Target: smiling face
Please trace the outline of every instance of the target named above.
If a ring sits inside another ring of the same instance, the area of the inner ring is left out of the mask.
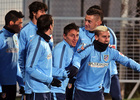
[[[64,40],[70,45],[70,46],[75,47],[77,42],[79,38],[79,32],[74,29],[70,30],[67,34],[68,35],[64,34],[63,35]]]
[[[102,43],[107,44],[109,44],[110,39],[110,35],[109,31],[103,31],[105,32],[100,32],[99,35],[95,35],[95,39]]]

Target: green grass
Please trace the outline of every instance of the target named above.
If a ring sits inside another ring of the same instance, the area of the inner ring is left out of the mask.
[[[134,99],[129,99],[130,100],[140,100],[140,98],[132,98]],[[124,99],[124,100],[128,100],[128,99]]]
[[[21,97],[17,97],[16,100],[21,100]]]

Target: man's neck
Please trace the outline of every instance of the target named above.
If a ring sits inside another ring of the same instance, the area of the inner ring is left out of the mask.
[[[10,32],[13,33],[17,33],[10,27],[12,26],[6,25],[3,27]]]
[[[32,20],[33,24],[37,25],[37,21],[34,17]]]
[[[50,36],[51,34],[50,30],[47,31],[43,33],[47,34],[46,35]]]

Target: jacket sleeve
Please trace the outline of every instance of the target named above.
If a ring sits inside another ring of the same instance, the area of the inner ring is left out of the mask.
[[[140,72],[140,64],[130,58],[129,58],[126,56],[125,56],[120,52],[114,49],[110,49],[112,50],[111,54],[112,53],[111,55],[113,55],[113,59],[123,65],[132,69]]]
[[[24,31],[22,30],[21,30],[19,38],[19,56],[18,60],[20,69],[21,69],[21,73],[24,80],[25,74],[25,68],[26,54],[26,35]]]
[[[117,49],[117,40],[116,36],[114,32],[111,28],[108,27],[108,29],[110,33],[110,38],[109,47],[111,47],[115,49]],[[110,62],[111,70],[111,74],[113,75],[118,73],[117,68],[116,62],[113,60]]]
[[[80,64],[82,59],[86,58],[87,56],[89,56],[90,53],[91,53],[91,50],[93,50],[91,49],[91,46],[88,47],[86,46],[85,48],[83,45],[80,45],[75,53],[74,53],[74,57],[73,57],[72,64],[74,66],[79,69],[80,68]],[[87,48],[86,48],[87,47]]]
[[[117,40],[116,36],[114,32],[111,28],[108,27],[108,29],[110,33],[110,39],[109,46],[115,49],[117,49]]]
[[[66,50],[65,46],[61,47],[63,48],[55,47],[52,54],[53,56],[52,55],[53,59],[53,69],[52,70],[53,74],[52,72],[53,77],[55,77],[59,79],[65,79],[67,77],[67,73],[65,69],[66,66],[67,68],[66,61],[67,63],[66,59],[67,61],[66,57],[66,53],[65,50]]]
[[[52,82],[53,78],[54,77],[49,76],[42,72],[38,70],[38,66],[39,68],[38,63],[40,59],[40,58],[42,51],[41,53],[42,48],[38,47],[41,45],[39,43],[39,46],[37,46],[39,42],[38,43],[36,42],[33,43],[35,44],[31,43],[33,44],[29,46],[27,51],[26,66],[26,72],[33,78],[34,78],[39,81],[43,83],[47,83],[48,84]],[[40,41],[39,39],[38,41]]]
[[[23,86],[24,88],[23,76],[22,78],[20,67],[19,69],[19,65],[17,65],[17,81],[19,85],[19,86]]]

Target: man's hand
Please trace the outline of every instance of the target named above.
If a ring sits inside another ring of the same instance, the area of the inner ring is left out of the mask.
[[[25,94],[24,86],[23,88],[21,85],[19,92],[19,94]]]
[[[51,83],[52,86],[61,87],[61,81],[55,78],[54,77]]]
[[[71,67],[67,67],[66,70],[68,74],[68,78],[72,78],[77,75],[78,71],[78,70],[79,69],[74,66],[69,66]]]

